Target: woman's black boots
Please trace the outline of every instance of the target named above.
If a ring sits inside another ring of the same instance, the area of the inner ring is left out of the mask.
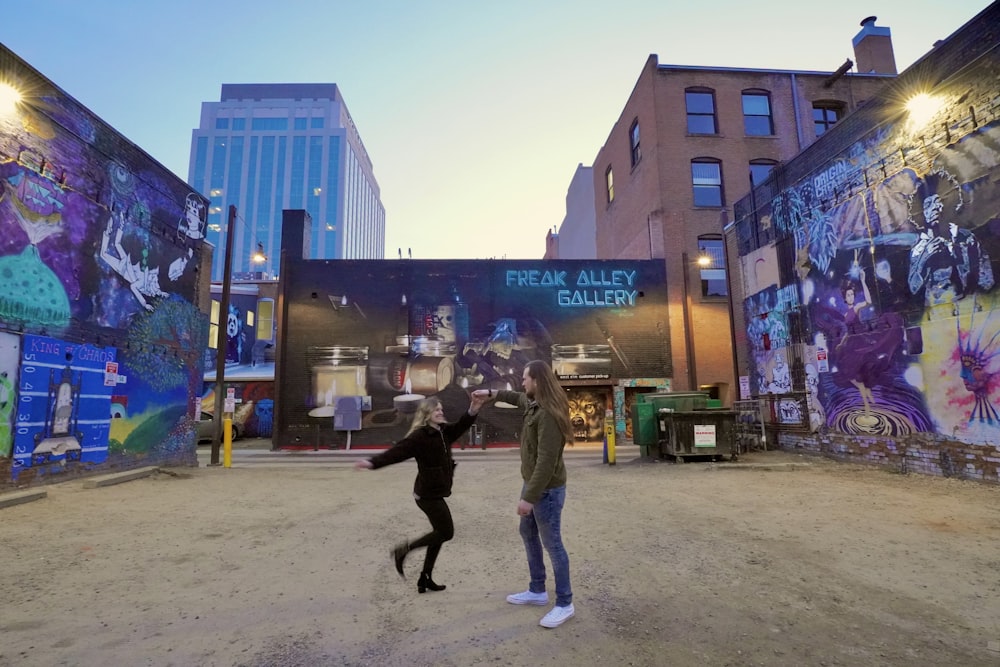
[[[417,586],[419,593],[424,593],[427,591],[438,591],[445,590],[447,586],[437,584],[433,581],[430,574],[426,572],[421,573]]]
[[[394,561],[396,570],[400,576],[405,578],[404,570],[403,567],[405,559],[410,550],[410,546],[408,542],[403,542],[396,545],[392,550],[391,554]]]

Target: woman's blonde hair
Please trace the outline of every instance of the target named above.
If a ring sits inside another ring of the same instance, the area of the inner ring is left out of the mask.
[[[441,402],[436,398],[429,398],[424,400],[420,403],[414,416],[413,421],[406,435],[407,437],[425,426],[429,425],[432,414],[441,406]]]

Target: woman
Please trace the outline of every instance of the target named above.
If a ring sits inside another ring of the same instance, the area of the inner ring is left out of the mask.
[[[398,574],[404,576],[404,561],[409,552],[420,547],[426,547],[425,561],[417,586],[418,592],[445,590],[446,586],[437,584],[432,580],[432,572],[442,544],[454,536],[453,520],[445,498],[451,495],[454,468],[457,464],[451,458],[451,446],[472,424],[485,399],[473,396],[469,410],[454,425],[446,422],[440,401],[435,398],[425,399],[418,408],[409,431],[404,438],[389,449],[371,458],[357,461],[355,467],[359,470],[377,469],[412,458],[416,458],[418,470],[413,493],[417,506],[425,513],[431,524],[432,531],[413,541],[400,543],[391,551]]]

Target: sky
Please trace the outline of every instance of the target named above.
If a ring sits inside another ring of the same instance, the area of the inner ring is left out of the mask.
[[[852,40],[865,16],[878,16],[877,26],[890,28],[900,73],[990,4],[985,0],[847,0],[823,4],[787,0],[680,2],[665,0],[350,0],[85,0],[0,0],[0,42],[185,181],[187,177],[192,130],[198,126],[202,101],[219,101],[222,83],[337,83],[371,159],[386,213],[386,259],[410,252],[413,258],[541,258],[547,232],[563,223],[567,188],[578,165],[590,166],[621,112],[650,53],[663,64],[833,71],[853,55]]]

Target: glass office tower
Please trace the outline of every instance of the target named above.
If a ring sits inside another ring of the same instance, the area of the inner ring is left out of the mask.
[[[211,280],[223,280],[225,237],[229,205],[236,205],[238,216],[234,226],[233,275],[239,278],[275,278],[279,271],[282,209],[306,209],[312,218],[309,258],[381,259],[384,255],[385,213],[372,164],[336,84],[222,84],[220,102],[203,102],[199,129],[193,130],[188,183],[211,200],[206,237],[216,247]]]

